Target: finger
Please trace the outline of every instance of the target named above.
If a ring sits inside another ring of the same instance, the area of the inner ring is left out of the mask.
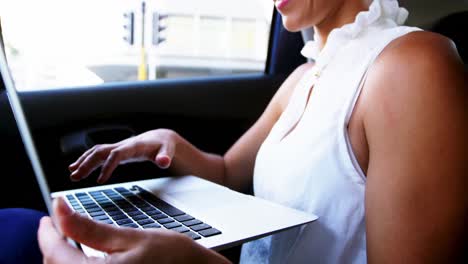
[[[170,143],[166,144],[163,144],[160,148],[155,158],[155,161],[156,165],[163,169],[167,169],[171,164],[175,153],[175,145]]]
[[[103,163],[107,158],[113,146],[103,146],[105,147],[96,148],[93,152],[89,154],[74,172],[70,176],[72,180],[77,181],[78,181],[87,177],[95,170],[103,164]]]
[[[96,146],[92,146],[94,147],[90,148],[81,155],[76,161],[69,165],[69,168],[70,172],[71,172],[75,171],[86,157],[95,150]]]
[[[129,248],[137,241],[140,235],[137,230],[129,228],[120,228],[106,224],[97,222],[73,212],[61,197],[54,200],[54,211],[58,225],[62,231],[64,235],[78,242],[86,245],[92,248],[109,253],[121,251]]]
[[[51,217],[43,217],[40,222],[40,225],[38,231],[38,238],[39,246],[43,255],[44,261],[46,263],[77,263],[84,262],[85,257],[82,252],[68,244],[63,238],[57,231],[53,224]]]
[[[129,154],[126,147],[120,147],[111,151],[111,152],[104,164],[103,164],[100,175],[96,181],[100,184],[105,183],[111,176],[113,172],[121,162],[129,158]]]

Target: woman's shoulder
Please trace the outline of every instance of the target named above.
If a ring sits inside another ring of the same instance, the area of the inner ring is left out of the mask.
[[[364,89],[376,103],[382,103],[382,100],[392,100],[397,108],[403,104],[411,103],[406,100],[413,100],[412,95],[419,95],[419,98],[425,97],[428,100],[439,98],[445,94],[451,94],[464,85],[464,66],[458,54],[455,44],[449,39],[441,35],[435,33],[423,31],[415,31],[407,34],[394,40],[388,44],[377,58],[369,70]]]
[[[371,70],[373,74],[384,76],[381,70],[385,68],[398,70],[399,76],[414,74],[412,77],[415,79],[425,77],[426,73],[435,72],[443,73],[446,72],[460,72],[463,68],[463,63],[452,40],[439,34],[425,31],[416,31],[404,35],[394,40],[388,44],[377,58]],[[392,78],[399,77],[394,75]]]
[[[455,45],[452,40],[442,35],[436,33],[425,31],[415,31],[406,34],[394,40],[388,44],[377,59],[375,63],[394,64],[398,64],[403,61],[411,61],[415,59],[417,60],[412,62],[426,62],[428,65],[440,63],[449,60],[457,60],[461,62]]]
[[[401,132],[417,123],[424,123],[425,129],[422,133],[442,130],[448,126],[447,121],[452,120],[452,125],[457,124],[462,127],[461,120],[467,117],[465,105],[468,101],[468,90],[466,84],[464,65],[457,52],[455,45],[450,39],[435,33],[421,31],[409,33],[391,42],[382,52],[370,68],[363,88],[364,114],[363,121],[366,125],[366,133],[368,137],[375,131],[381,131],[377,128],[391,123],[395,131]],[[389,137],[389,129],[381,132]],[[394,137],[401,137],[400,133]]]

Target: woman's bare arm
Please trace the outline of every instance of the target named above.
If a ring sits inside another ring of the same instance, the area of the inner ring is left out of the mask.
[[[464,78],[463,66],[451,41],[439,35],[425,32],[417,32],[398,39],[387,47],[371,69],[364,88],[367,92],[364,125],[369,146],[369,164],[366,191],[366,213],[367,251],[369,263],[455,263],[462,253],[467,240],[466,233],[468,214],[468,88]]]

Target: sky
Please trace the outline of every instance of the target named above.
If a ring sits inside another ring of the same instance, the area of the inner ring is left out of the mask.
[[[127,45],[122,41],[123,31],[121,26],[123,22],[122,14],[124,10],[140,10],[141,1],[133,0],[43,0],[39,1],[27,0],[0,0],[0,12],[5,38],[7,42],[17,48],[28,53],[27,56],[45,56],[50,59],[71,58],[79,63],[99,54],[92,53],[104,50],[109,52],[122,50],[123,45]],[[198,12],[205,15],[214,15],[223,16],[229,14],[236,17],[252,18],[257,17],[271,18],[272,1],[262,0],[196,0],[148,0],[147,5],[149,10],[153,8],[167,12],[192,14]],[[78,56],[73,56],[74,51],[87,50],[86,54]]]

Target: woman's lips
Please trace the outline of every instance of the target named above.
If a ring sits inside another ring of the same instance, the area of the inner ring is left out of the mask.
[[[276,0],[275,2],[275,6],[280,10],[285,8],[285,6],[291,1],[289,0]]]

